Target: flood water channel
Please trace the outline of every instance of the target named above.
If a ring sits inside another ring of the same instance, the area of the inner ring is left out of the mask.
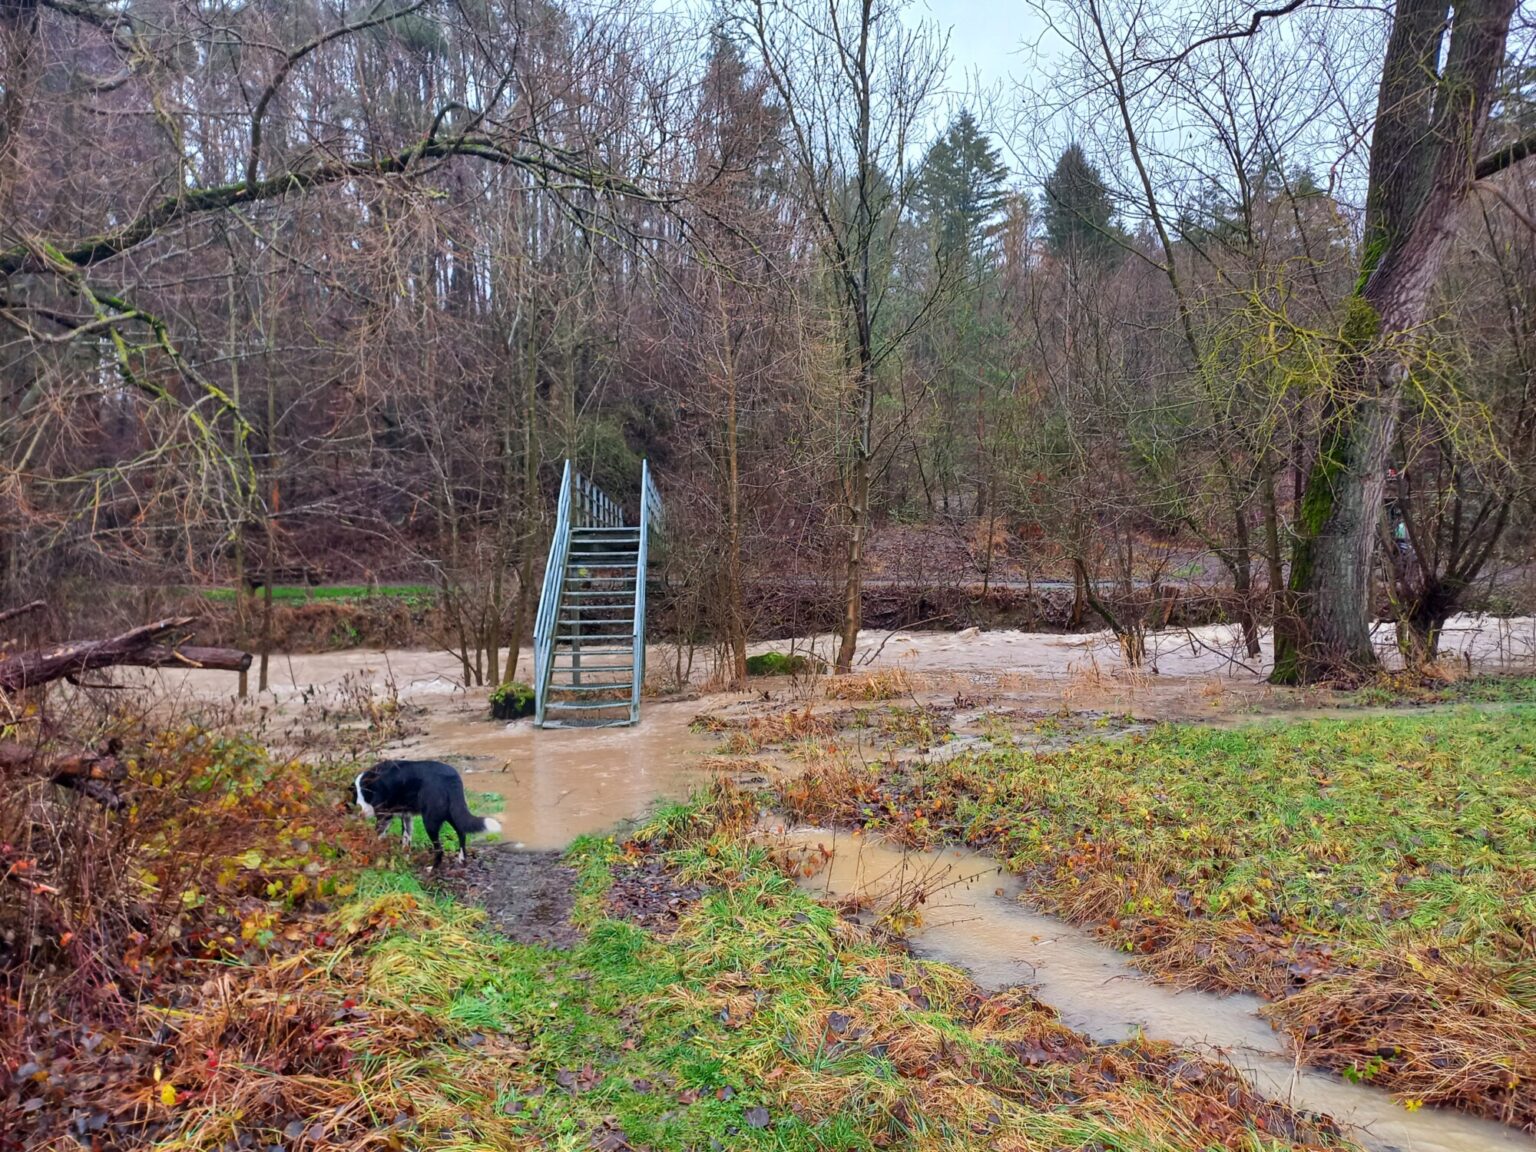
[[[1101,1042],[1114,1043],[1140,1035],[1219,1057],[1238,1069],[1259,1092],[1301,1110],[1331,1114],[1353,1140],[1379,1152],[1480,1152],[1484,1150],[1536,1148],[1536,1141],[1504,1126],[1442,1110],[1406,1111],[1383,1091],[1296,1066],[1284,1041],[1259,1015],[1261,1001],[1248,995],[1223,996],[1159,985],[1085,930],[1028,908],[1019,883],[992,858],[958,848],[921,852],[908,851],[873,836],[813,828],[789,828],[764,832],[764,839],[782,853],[799,854],[818,870],[800,882],[810,891],[835,900],[853,898],[876,913],[884,906],[910,903],[921,892],[920,923],[907,934],[916,955],[963,968],[986,991],[1024,985],[1059,1013],[1065,1024]]]

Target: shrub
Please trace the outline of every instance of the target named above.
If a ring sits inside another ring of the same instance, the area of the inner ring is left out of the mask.
[[[489,696],[489,700],[492,718],[498,720],[513,720],[532,715],[535,710],[536,699],[532,686],[519,682],[506,682],[493,689]]]
[[[748,657],[746,664],[748,675],[755,676],[801,675],[807,673],[824,671],[825,667],[824,663],[816,658],[800,654],[787,655],[776,651],[771,651]]]

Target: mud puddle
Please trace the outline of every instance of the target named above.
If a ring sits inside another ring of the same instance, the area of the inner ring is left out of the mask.
[[[702,702],[644,703],[640,725],[632,728],[535,730],[527,720],[506,724],[484,720],[482,712],[429,716],[426,733],[388,751],[391,756],[444,759],[462,770],[468,791],[492,792],[504,798],[505,807],[497,816],[504,828],[502,839],[532,849],[565,848],[576,836],[606,832],[623,823],[643,817],[659,801],[684,798],[710,777],[699,761],[714,741],[688,729]]]
[[[911,853],[868,836],[801,828],[766,834],[769,846],[820,869],[800,882],[809,890],[833,899],[854,899],[874,914],[915,911],[919,922],[906,932],[916,954],[964,969],[986,990],[1024,984],[1059,1012],[1064,1023],[1100,1042],[1117,1042],[1139,1035],[1220,1056],[1244,1074],[1259,1092],[1299,1110],[1330,1114],[1363,1146],[1383,1152],[1482,1152],[1493,1149],[1533,1149],[1536,1141],[1500,1125],[1430,1108],[1409,1113],[1383,1091],[1296,1067],[1283,1038],[1258,1016],[1260,1002],[1251,996],[1220,996],[1158,985],[1084,930],[1035,912],[1020,902],[1020,885],[992,859],[963,849]]]

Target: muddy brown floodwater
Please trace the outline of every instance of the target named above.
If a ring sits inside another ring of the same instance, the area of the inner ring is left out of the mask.
[[[907,933],[916,954],[965,969],[986,990],[1027,985],[1071,1027],[1106,1044],[1140,1035],[1219,1056],[1241,1072],[1259,1092],[1300,1110],[1328,1113],[1357,1141],[1380,1152],[1481,1152],[1536,1148],[1536,1141],[1498,1124],[1434,1109],[1409,1112],[1380,1090],[1296,1067],[1282,1038],[1259,1016],[1260,1001],[1247,995],[1221,996],[1159,985],[1084,930],[1032,910],[1022,903],[1020,885],[991,858],[962,849],[910,852],[875,837],[810,828],[774,828],[764,831],[764,841],[819,868],[801,883],[810,891],[835,899],[853,898],[872,911],[915,904],[921,921]]]
[[[481,709],[460,717],[434,716],[425,735],[388,750],[390,755],[445,759],[463,770],[467,789],[495,793],[504,798],[503,839],[533,849],[563,848],[579,835],[606,832],[627,821],[643,817],[659,800],[684,798],[708,777],[699,760],[713,740],[690,731],[689,723],[702,710],[700,701],[645,704],[643,723],[633,728],[535,730],[527,720],[506,724],[487,722]]]

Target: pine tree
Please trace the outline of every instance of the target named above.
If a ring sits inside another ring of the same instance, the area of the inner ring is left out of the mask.
[[[1074,143],[1063,152],[1053,172],[1044,182],[1042,212],[1050,251],[1059,258],[1109,262],[1119,250],[1121,233],[1113,221],[1113,201],[1099,171],[1088,160],[1081,147]]]
[[[997,150],[969,111],[963,108],[951,123],[943,136],[932,145],[923,161],[918,181],[916,201],[934,228],[939,252],[944,255],[960,253],[974,254],[985,241],[1005,198],[1003,183],[1009,173]]]

